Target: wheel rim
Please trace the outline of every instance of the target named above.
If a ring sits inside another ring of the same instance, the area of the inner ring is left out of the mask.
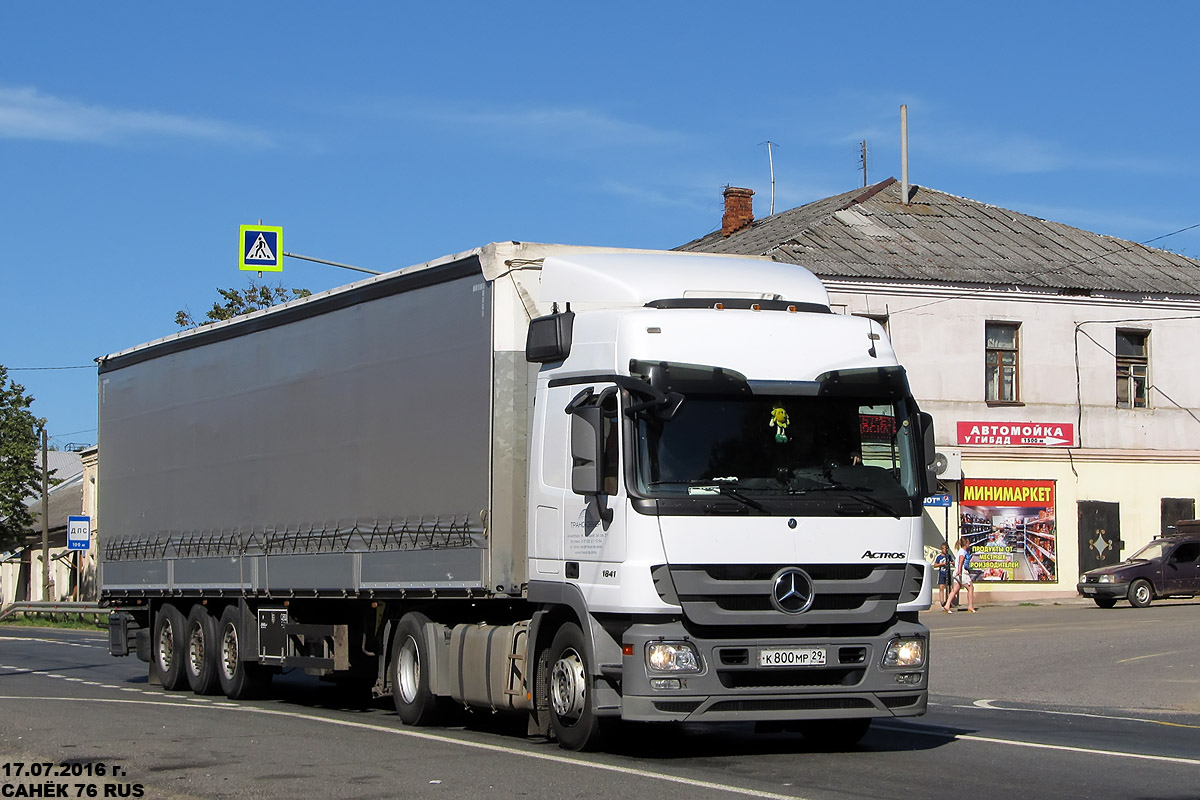
[[[1135,597],[1139,603],[1145,603],[1149,600],[1150,594],[1149,587],[1144,584],[1139,584],[1135,589]]]
[[[560,720],[570,723],[576,722],[582,716],[586,694],[586,682],[582,659],[574,649],[566,649],[554,664],[550,677],[550,699],[554,713]]]
[[[188,657],[191,670],[193,674],[198,675],[202,672],[204,663],[205,647],[202,625],[196,624],[190,633],[188,641]]]
[[[230,624],[224,628],[221,643],[221,666],[224,676],[228,680],[233,680],[236,674],[237,665],[239,658],[239,647],[238,643],[236,625]]]
[[[411,704],[416,700],[420,684],[421,670],[419,651],[415,639],[410,635],[405,638],[397,657],[397,680],[401,698],[406,703]]]
[[[159,665],[163,672],[167,672],[170,670],[174,660],[174,634],[173,627],[169,621],[161,626],[158,644],[158,655]]]

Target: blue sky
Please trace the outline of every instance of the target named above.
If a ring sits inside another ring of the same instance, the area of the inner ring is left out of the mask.
[[[911,182],[1111,235],[1142,242],[1200,222],[1193,186],[1198,173],[1195,41],[1200,5],[1186,2],[882,3],[851,3],[314,3],[0,3],[0,360],[34,397],[57,444],[96,442],[96,377],[93,369],[27,369],[89,365],[95,357],[175,332],[174,313],[185,306],[200,317],[222,288],[247,285],[235,262],[239,224],[282,224],[288,251],[380,270],[395,269],[499,239],[670,249],[719,227],[725,184],[754,188],[756,215],[765,217],[771,200],[766,140],[774,141],[777,212],[861,185],[858,142],[867,139],[869,179],[899,176],[899,105],[909,104]],[[290,259],[278,282],[317,291],[350,282],[359,274]],[[1200,257],[1200,229],[1155,244]]]

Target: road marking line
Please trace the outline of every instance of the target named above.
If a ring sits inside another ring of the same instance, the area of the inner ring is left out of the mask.
[[[879,729],[890,730],[907,734],[916,734],[956,740],[979,742],[1037,749],[1042,749],[1110,757],[1118,757],[1200,766],[1200,759],[1135,753],[1042,743],[987,737],[970,734],[957,734],[947,730],[925,729],[918,727],[904,727],[896,725],[878,725]]]
[[[1114,663],[1122,664],[1146,659],[1159,657],[1167,655],[1171,655],[1179,653],[1181,651],[1169,651],[1161,653],[1143,655],[1120,660]]]
[[[1000,701],[992,699],[975,700],[971,705],[961,705],[951,706],[956,708],[979,709],[1008,712],[1021,712],[1100,719],[1137,722],[1192,729],[1200,729],[1200,725],[1193,725],[1149,718],[1130,717],[1098,714],[1083,712],[1071,712],[1042,709],[1011,708],[991,705]]]
[[[348,720],[343,720],[293,712],[228,704],[236,711],[297,719],[460,746],[472,749],[517,756],[567,765],[646,778],[696,788],[707,789],[768,800],[807,800],[802,797],[740,787],[732,785],[687,778],[635,768],[600,763],[549,753],[538,753],[516,748],[457,739],[451,737]],[[10,696],[0,696],[0,700],[88,702],[169,706],[176,708],[213,710],[226,708],[226,704],[211,704],[200,706],[163,700],[151,701],[99,698],[77,698]]]

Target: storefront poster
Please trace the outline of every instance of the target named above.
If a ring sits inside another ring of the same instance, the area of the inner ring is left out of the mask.
[[[1057,582],[1055,507],[1055,481],[1043,480],[964,479],[960,491],[960,535],[969,539],[972,554],[970,569],[976,580],[1012,583],[1039,582]]]

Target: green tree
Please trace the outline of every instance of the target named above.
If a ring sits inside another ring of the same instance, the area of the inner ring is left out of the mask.
[[[25,388],[9,379],[6,367],[0,366],[0,551],[6,550],[17,544],[34,525],[34,516],[23,503],[30,494],[40,494],[42,477],[38,456],[38,431],[44,424],[44,420],[35,417],[30,410],[33,398],[25,393]]]
[[[250,286],[244,289],[217,289],[225,303],[214,302],[211,309],[206,312],[204,321],[197,322],[189,309],[178,310],[174,321],[182,328],[189,329],[219,321],[230,319],[240,315],[267,308],[294,299],[310,296],[311,292],[306,289],[286,289],[279,285],[273,287],[250,280]]]

